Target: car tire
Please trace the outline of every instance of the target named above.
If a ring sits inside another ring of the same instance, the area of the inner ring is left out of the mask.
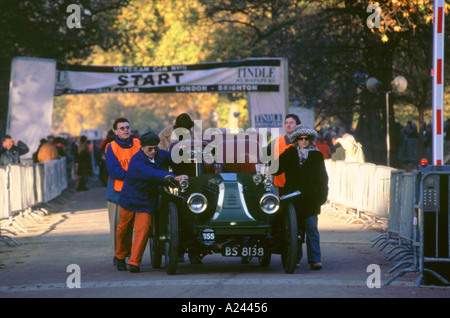
[[[165,253],[165,265],[167,274],[172,275],[176,273],[177,266],[178,260],[178,250],[179,238],[178,213],[176,204],[173,201],[168,204],[169,215],[168,216],[166,230]]]
[[[157,229],[156,219],[154,216],[152,219],[150,231],[149,243],[150,257],[152,268],[156,269],[161,267],[162,259],[161,244],[159,240],[159,234],[158,234],[156,229]]]
[[[296,212],[294,207],[292,203],[289,203],[283,217],[282,226],[283,226],[282,233],[282,240],[281,255],[282,265],[285,273],[292,274],[296,268],[298,249],[297,226],[297,221]]]

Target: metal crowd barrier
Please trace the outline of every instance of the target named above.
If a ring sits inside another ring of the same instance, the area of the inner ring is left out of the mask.
[[[367,228],[373,225],[386,229],[389,215],[389,203],[391,172],[396,170],[390,167],[378,166],[368,163],[348,163],[342,160],[334,161],[327,159],[325,164],[329,178],[329,194],[327,204],[323,208],[323,213],[335,216],[337,219],[346,218],[345,223],[363,222],[361,228]]]
[[[388,246],[392,247],[387,253],[392,255],[388,257],[388,260],[396,260],[397,262],[392,268],[388,270],[388,273],[394,273],[398,268],[407,267],[396,274],[387,282],[387,286],[394,280],[408,272],[416,272],[418,261],[417,257],[420,246],[420,242],[418,236],[417,208],[418,204],[417,191],[417,171],[409,172],[399,170],[392,172],[391,178],[391,186],[390,195],[388,229],[386,233],[379,236],[373,240],[373,246],[379,244],[381,251]]]
[[[387,281],[387,285],[408,272],[419,273],[416,286],[429,282],[450,286],[450,166],[421,168],[421,171],[408,172],[371,164],[347,163],[343,161],[333,161],[326,159],[325,163],[329,179],[329,194],[327,204],[322,207],[322,213],[332,215],[338,218],[347,218],[345,222],[350,223],[358,221],[364,222],[361,228],[367,228],[372,225],[380,226],[386,231],[372,240],[372,247],[378,246],[381,251],[389,246],[388,259],[396,261],[395,265],[387,273],[396,273]]]
[[[420,183],[420,199],[419,210],[420,240],[419,269],[420,275],[418,279],[418,285],[426,278],[426,275],[436,278],[439,282],[446,285],[450,285],[450,171],[434,171],[423,174]]]
[[[66,163],[66,157],[48,162],[36,164],[12,164],[0,167],[0,240],[11,246],[20,245],[18,241],[2,233],[17,234],[13,231],[28,232],[26,228],[31,224],[36,223],[41,220],[49,212],[44,208],[51,203],[49,202],[58,197],[68,186]]]
[[[399,270],[386,284],[388,285],[398,278],[408,273],[419,273],[416,285],[419,286],[425,283],[450,285],[450,229],[450,190],[450,171],[412,172],[397,171],[392,174],[388,228],[387,232],[374,239],[372,247],[378,244],[381,250],[390,245],[391,247],[387,254],[392,254],[388,259],[398,261],[387,273],[392,273]]]

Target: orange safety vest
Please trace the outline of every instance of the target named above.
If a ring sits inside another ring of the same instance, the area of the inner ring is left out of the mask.
[[[286,144],[286,140],[285,136],[281,136],[276,139],[275,143],[275,147],[278,147],[279,150],[278,155],[275,159],[278,159],[279,155],[280,155],[288,148],[294,145],[292,144]],[[281,174],[276,176],[274,176],[274,185],[278,187],[284,187],[286,181],[285,176],[285,172]]]
[[[139,151],[140,147],[140,141],[138,138],[134,138],[133,141],[133,146],[129,148],[123,148],[118,145],[117,142],[113,141],[110,143],[111,147],[111,149],[120,163],[122,168],[126,171],[128,170],[128,165],[132,156]],[[114,182],[114,190],[120,192],[123,186],[124,181],[115,179]]]

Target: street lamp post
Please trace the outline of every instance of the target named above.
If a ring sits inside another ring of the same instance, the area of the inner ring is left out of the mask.
[[[390,166],[390,126],[389,122],[390,117],[389,112],[389,94],[393,92],[398,94],[404,92],[407,87],[407,80],[402,76],[396,76],[390,84],[392,89],[385,92],[386,104],[386,136],[387,158],[387,166]],[[373,77],[370,77],[366,82],[366,87],[370,92],[375,93],[379,91],[383,85],[380,81]]]

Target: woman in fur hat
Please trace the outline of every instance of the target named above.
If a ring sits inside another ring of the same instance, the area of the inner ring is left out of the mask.
[[[295,207],[299,226],[300,235],[304,236],[306,233],[307,257],[311,269],[317,270],[322,268],[320,246],[320,238],[317,225],[321,205],[326,202],[328,194],[328,176],[325,167],[323,155],[314,144],[317,137],[317,132],[313,129],[301,125],[297,125],[292,133],[290,137],[294,146],[287,149],[279,156],[279,169],[276,175],[285,173],[286,179],[285,187],[286,193],[290,193],[300,189],[301,194],[295,198],[293,202]],[[302,256],[302,248],[300,243],[299,252],[299,261]]]

